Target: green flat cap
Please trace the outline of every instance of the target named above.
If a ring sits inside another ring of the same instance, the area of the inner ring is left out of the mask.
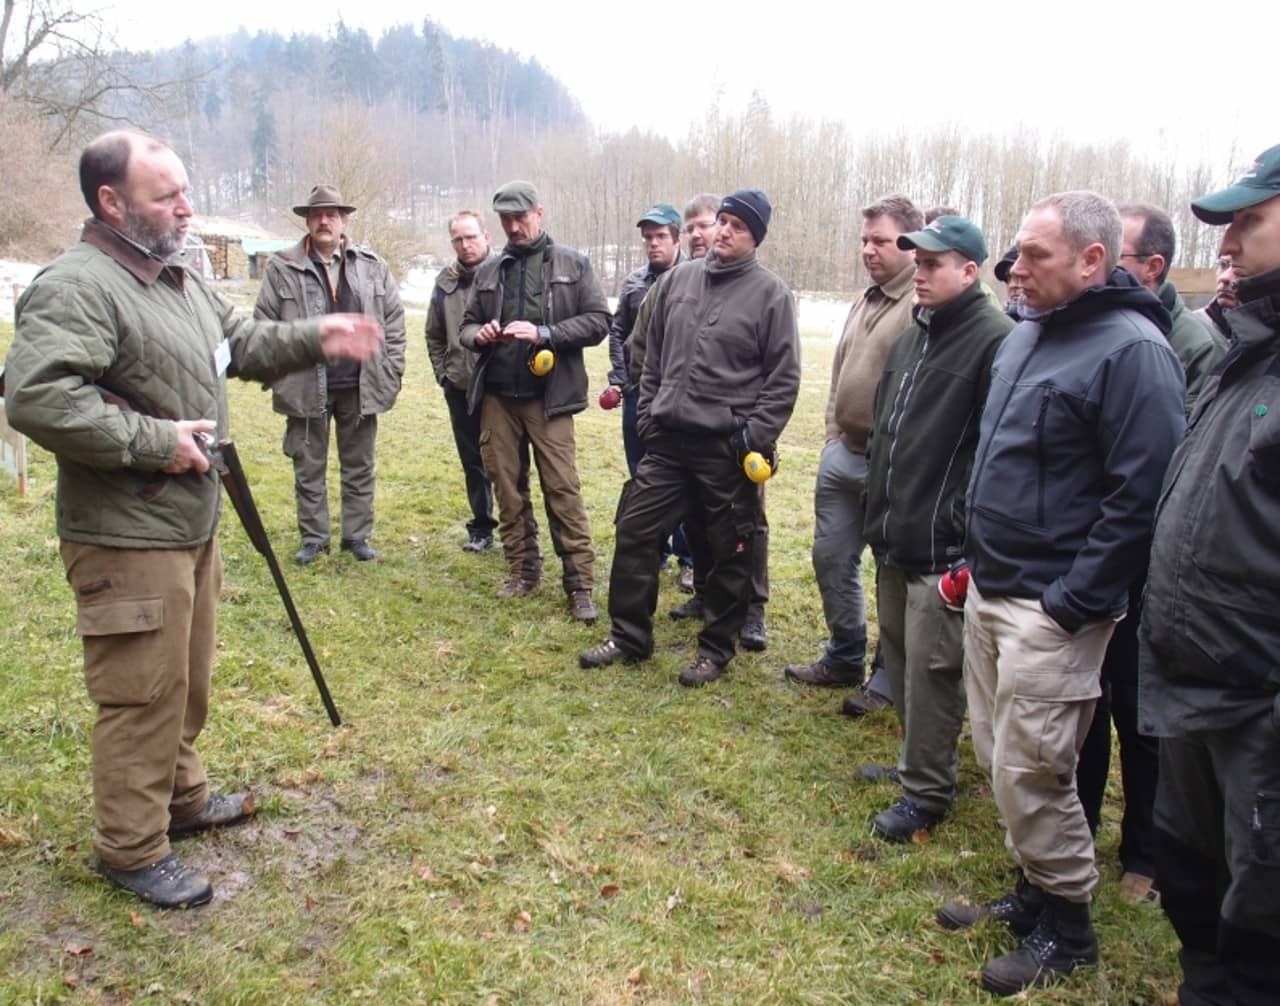
[[[637,222],[636,227],[641,226],[647,222],[663,225],[672,225],[680,228],[683,222],[680,213],[671,203],[660,202],[649,207]]]
[[[901,235],[897,239],[897,246],[905,251],[915,248],[933,252],[955,251],[979,265],[988,257],[988,249],[983,235],[979,228],[966,218],[952,215],[944,215],[938,217],[922,230]]]
[[[507,183],[498,189],[493,196],[492,209],[499,214],[521,214],[535,210],[539,204],[536,188],[530,181],[515,180]]]
[[[1280,194],[1280,145],[1272,147],[1260,154],[1249,169],[1239,177],[1233,185],[1195,200],[1190,205],[1195,216],[1204,222],[1213,225],[1223,225],[1231,223],[1235,212],[1265,201]]]

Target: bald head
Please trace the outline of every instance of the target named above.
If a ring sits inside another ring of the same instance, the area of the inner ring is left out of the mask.
[[[80,160],[81,187],[87,203],[96,219],[111,226],[157,257],[168,259],[184,248],[188,221],[193,211],[187,196],[189,184],[184,166],[174,151],[159,140],[139,132],[117,131],[99,136],[85,148]]]
[[[169,148],[157,139],[141,132],[129,130],[115,130],[101,135],[89,143],[82,152],[79,164],[79,174],[81,190],[88,207],[96,218],[103,219],[100,189],[104,186],[118,190],[125,189],[130,162],[137,153],[155,153]]]

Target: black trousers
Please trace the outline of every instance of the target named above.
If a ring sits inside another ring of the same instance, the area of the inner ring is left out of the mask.
[[[610,581],[609,604],[612,637],[623,651],[634,656],[646,656],[652,651],[652,622],[657,600],[660,559],[664,542],[688,512],[701,520],[709,561],[703,593],[705,620],[698,638],[698,651],[723,664],[734,656],[736,637],[746,619],[760,498],[757,486],[747,479],[727,438],[680,435],[663,435],[650,440],[633,478],[624,485],[617,512],[615,552]]]
[[[1178,997],[1183,1006],[1237,1006],[1280,1002],[1280,727],[1276,708],[1270,708],[1229,729],[1160,740],[1160,777],[1155,809],[1156,876],[1165,913],[1182,943],[1180,956],[1184,978]]]
[[[473,415],[468,413],[465,390],[460,390],[446,383],[443,389],[450,416],[452,431],[459,459],[464,473],[467,496],[472,516],[465,526],[470,534],[491,535],[498,523],[493,516],[493,498],[491,482],[484,468],[479,445],[481,421],[480,409]]]
[[[1119,857],[1123,871],[1154,877],[1154,842],[1152,816],[1158,777],[1158,740],[1142,735],[1138,729],[1138,627],[1140,623],[1143,581],[1131,589],[1128,613],[1113,632],[1101,669],[1101,694],[1077,766],[1077,790],[1091,831],[1096,835],[1101,819],[1103,801],[1110,765],[1113,720],[1119,742],[1124,809],[1122,818]]]
[[[769,598],[768,559],[769,528],[765,506],[765,484],[760,484],[758,488],[759,496],[758,520],[753,532],[754,539],[753,558],[750,582],[749,607],[761,614]],[[705,530],[696,514],[691,514],[684,524],[684,535],[694,571],[694,594],[701,596],[704,589],[711,558]]]

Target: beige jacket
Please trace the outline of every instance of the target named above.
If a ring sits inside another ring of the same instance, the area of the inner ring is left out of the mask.
[[[915,268],[913,263],[882,286],[872,285],[856,300],[847,318],[834,358],[830,389],[825,416],[826,440],[839,438],[850,451],[865,454],[868,433],[872,425],[875,394],[889,351],[895,342],[912,325],[913,283]]]

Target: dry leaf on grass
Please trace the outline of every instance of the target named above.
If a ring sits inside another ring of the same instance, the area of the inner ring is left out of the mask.
[[[911,843],[918,845],[924,845],[929,842],[930,834],[927,829],[918,829],[911,834]]]
[[[25,833],[19,830],[6,827],[0,825],[0,849],[10,849],[24,847],[30,844],[30,840]]]
[[[620,893],[620,889],[617,885],[609,884],[601,888],[600,893],[600,898],[607,900],[614,898]]]
[[[627,983],[633,986],[641,985],[644,981],[644,966],[642,965],[633,969],[627,976]]]
[[[517,914],[512,923],[512,927],[513,932],[520,933],[528,932],[531,926],[531,914],[522,910]]]

